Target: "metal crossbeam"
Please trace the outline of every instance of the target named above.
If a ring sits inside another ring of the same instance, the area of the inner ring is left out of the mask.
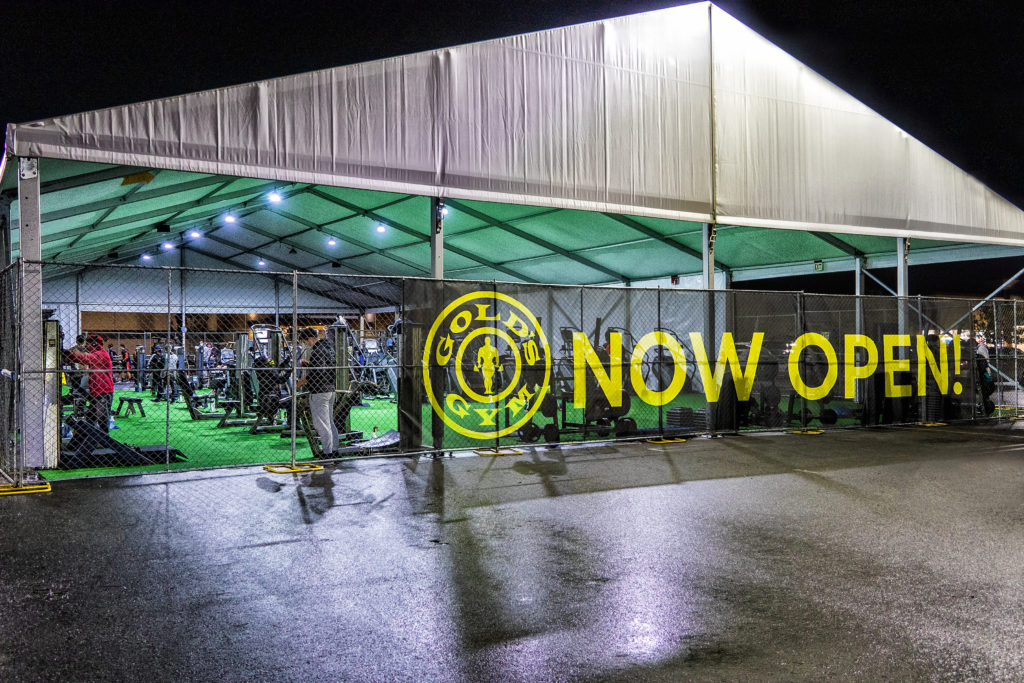
[[[41,183],[41,193],[45,194],[80,187],[91,184],[103,182],[146,171],[154,170],[144,167],[118,166],[110,169],[106,169]],[[2,197],[14,199],[18,196],[16,187],[3,191]]]
[[[579,256],[568,250],[553,243],[530,234],[526,231],[494,218],[457,200],[447,199],[446,205],[459,210],[489,224],[494,227],[498,228],[579,263],[587,267],[606,274],[628,285],[631,280],[624,275],[590,260]]]
[[[809,231],[809,234],[821,240],[845,253],[850,256],[857,258],[865,256],[863,252],[830,233],[815,231]]]
[[[357,310],[362,310],[366,307],[360,306],[349,300],[345,300],[331,295],[327,293],[307,288],[299,284],[299,289],[308,293],[332,299],[342,304]],[[236,257],[224,257],[190,245],[183,248],[184,249],[211,259],[222,261],[230,260]],[[286,279],[276,275],[259,271],[251,268],[243,268],[237,272],[244,273],[255,273],[278,282],[287,283],[290,287],[292,283],[290,278]],[[383,300],[377,299],[384,306],[394,305]],[[364,295],[370,298],[375,298],[368,295]]]
[[[281,183],[275,181],[220,195],[209,195],[200,199],[183,202],[134,215],[109,220],[95,226],[85,226],[64,231],[46,236],[43,241],[50,242],[69,238],[95,230],[104,230],[146,220],[153,219],[153,224],[167,220],[169,215],[208,205],[245,197],[257,196],[269,189],[280,187]],[[199,220],[196,216],[188,220]]]
[[[371,219],[392,227],[405,233],[415,236],[422,242],[429,242],[429,236],[399,222],[385,217],[346,201],[332,196],[317,189],[313,188],[310,192],[315,195]],[[538,283],[539,281],[521,274],[500,264],[450,244],[445,244],[445,249],[451,252],[522,281],[532,283]],[[451,199],[447,203],[451,206]]]
[[[274,213],[307,227],[295,235],[315,230],[319,230],[329,235],[365,250],[366,253],[353,255],[333,260],[337,261],[375,254],[388,258],[424,274],[430,273],[425,268],[409,260],[390,253],[386,250],[378,248],[337,231],[333,231],[297,215],[278,209],[268,209]],[[247,224],[244,227],[269,238],[272,234],[258,231]],[[319,254],[322,259],[326,255]]]
[[[670,237],[662,234],[651,228],[630,217],[611,213],[603,213],[603,215],[645,235],[650,238],[660,242],[698,260],[702,260],[702,255],[700,251],[687,246],[676,241]],[[722,270],[727,272],[730,270],[728,266],[716,260],[716,265]]]
[[[93,221],[93,228],[111,215],[121,203],[119,203],[106,209],[98,219]],[[130,198],[139,192],[146,185],[142,184],[138,184],[119,198],[121,202],[130,200]],[[83,234],[73,239],[69,245],[62,251],[57,254],[54,258],[59,258],[59,256],[76,245],[79,241],[83,239],[85,235]],[[154,177],[159,174],[159,170],[153,172]]]
[[[220,176],[209,176],[202,178],[141,192],[147,185],[138,184],[123,195],[113,198],[82,204],[77,204],[67,208],[44,213],[42,218],[44,222],[48,222],[108,209],[113,209],[133,203],[162,197],[179,193],[191,191],[223,183],[224,179]],[[159,171],[152,171],[155,176]]]

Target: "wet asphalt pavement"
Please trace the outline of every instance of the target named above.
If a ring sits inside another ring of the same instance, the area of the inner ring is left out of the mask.
[[[1024,680],[1024,432],[1005,426],[844,431],[820,436],[771,435],[691,440],[684,444],[543,448],[518,456],[351,460],[313,475],[272,475],[257,468],[57,483],[50,494],[0,497],[0,681],[41,680],[255,681],[439,681],[916,680]]]

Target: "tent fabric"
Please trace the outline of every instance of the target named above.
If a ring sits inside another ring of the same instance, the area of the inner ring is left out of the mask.
[[[983,185],[719,9],[702,3],[668,9],[8,127],[7,152],[13,154],[474,200],[720,223],[1024,246],[1024,214]]]

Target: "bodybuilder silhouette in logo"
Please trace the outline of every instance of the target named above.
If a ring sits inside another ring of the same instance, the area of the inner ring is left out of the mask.
[[[478,350],[476,362],[474,366],[474,371],[478,371],[482,373],[484,384],[484,393],[488,395],[493,394],[493,380],[495,373],[503,371],[503,367],[499,363],[499,359],[497,349],[491,345],[491,336],[484,336],[484,345]]]

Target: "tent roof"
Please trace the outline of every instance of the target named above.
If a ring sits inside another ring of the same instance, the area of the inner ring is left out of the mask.
[[[242,266],[259,255],[287,268],[330,268],[332,263],[352,272],[422,275],[429,271],[428,194],[446,197],[452,213],[446,222],[446,276],[577,283],[632,282],[699,270],[699,220],[723,225],[716,247],[717,263],[739,277],[792,263],[864,254],[890,258],[893,237],[915,237],[914,257],[949,241],[1024,246],[1023,212],[708,2],[7,127],[6,155],[42,156],[44,256],[82,263],[135,257],[170,237],[184,245],[193,227],[201,230],[203,244],[189,247]],[[974,246],[960,249],[975,256],[1024,254],[1016,249],[988,250]],[[270,188],[287,196],[279,207],[265,199]],[[227,210],[243,218],[232,227],[218,222]],[[132,184],[128,175],[149,170],[153,180]],[[11,188],[13,174],[8,167],[3,187]],[[791,228],[795,234],[757,228]]]
[[[262,258],[268,269],[429,276],[430,200],[424,196],[266,180],[42,159],[43,258],[82,266],[113,262],[136,262],[144,252],[157,258],[152,263],[176,265],[180,251],[192,254],[186,264],[254,269]],[[445,273],[451,278],[580,284],[640,283],[679,274],[695,274],[701,271],[701,224],[662,218],[450,199],[445,224]],[[865,256],[869,267],[894,265],[894,241],[887,237],[721,225],[716,243],[716,265],[738,280],[813,272],[812,261],[822,260],[827,270],[851,269],[853,256]],[[913,240],[913,263],[1024,254],[1024,249]],[[280,203],[269,200],[273,190],[281,196]],[[17,219],[17,202],[11,210]]]

